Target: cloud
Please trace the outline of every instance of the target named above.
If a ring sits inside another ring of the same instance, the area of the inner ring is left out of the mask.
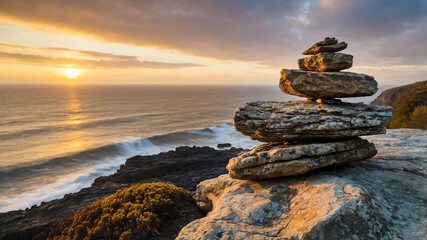
[[[156,48],[177,50],[188,54],[225,60],[235,60],[252,61],[272,65],[282,65],[301,56],[301,52],[326,36],[334,36],[349,43],[349,50],[359,53],[366,63],[378,63],[382,61],[400,62],[413,61],[425,61],[427,48],[423,41],[427,27],[427,5],[425,0],[351,0],[347,1],[329,0],[303,0],[299,1],[271,0],[262,1],[254,0],[185,0],[181,1],[115,0],[70,1],[38,0],[28,1],[0,0],[0,17],[33,25],[41,25],[92,36],[108,42],[123,43],[141,46],[151,46]]]
[[[78,68],[99,69],[110,68],[179,68],[201,66],[193,63],[171,63],[148,61],[140,61],[137,56],[117,55],[109,53],[105,53],[94,51],[80,50],[64,48],[33,48],[7,44],[0,44],[0,61],[9,63],[13,62],[25,64],[60,67],[65,67],[72,66]]]
[[[349,42],[349,49],[357,53],[366,61],[373,64],[427,64],[427,46],[424,41],[427,37],[427,14],[427,1],[423,0],[410,0],[406,1],[394,0],[364,0],[350,1],[326,0],[309,6],[307,10],[309,16],[307,25],[302,24],[298,26],[304,38],[316,40],[320,34],[331,35],[335,35],[342,40]]]
[[[162,1],[116,1],[112,0],[76,1],[68,1],[36,0],[27,2],[0,0],[1,9],[0,16],[8,19],[35,25],[43,25],[93,36],[109,42],[124,43],[142,46],[152,46],[164,49],[172,49],[194,55],[222,59],[249,61],[280,56],[290,42],[298,39],[297,35],[288,27],[289,17],[299,15],[303,10],[299,1],[249,1],[245,0],[231,1]]]

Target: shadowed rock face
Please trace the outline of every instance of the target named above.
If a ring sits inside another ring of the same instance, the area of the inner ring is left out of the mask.
[[[245,153],[231,159],[227,167],[231,178],[256,180],[286,176],[290,176],[302,174],[312,170],[331,165],[336,165],[346,162],[363,160],[374,156],[377,152],[373,143],[370,143],[366,140],[359,138],[339,141],[319,141],[307,143],[289,144],[275,143],[258,146],[249,152]]]
[[[336,98],[355,97],[370,96],[378,92],[377,83],[372,76],[347,72],[319,72],[295,70],[283,69],[281,72],[281,76],[279,86],[282,91],[288,94],[310,98]]]
[[[379,152],[374,158],[342,165],[332,168],[323,168],[302,175],[257,181],[233,179],[226,175],[200,183],[197,188],[196,195],[199,206],[209,212],[207,216],[192,222],[182,229],[177,240],[210,239],[256,240],[311,239],[327,240],[332,239],[425,239],[427,226],[425,221],[426,203],[425,185],[427,165],[426,131],[412,130],[394,130],[386,135],[367,137],[378,146]]]
[[[300,101],[288,102],[272,102],[261,101],[247,103],[237,109],[234,118],[234,125],[236,130],[248,136],[255,140],[266,142],[276,142],[305,139],[320,138],[344,138],[385,133],[385,124],[391,116],[391,107],[383,106],[373,106],[361,104],[345,103],[334,105]]]
[[[350,68],[352,67],[353,60],[353,56],[348,54],[338,53],[334,53],[327,52],[323,53],[320,53],[310,57],[303,58],[298,60],[298,63],[300,70],[309,71],[316,71],[323,72],[338,71]]]
[[[310,48],[306,50],[301,54],[305,55],[313,55],[324,52],[336,52],[341,51],[347,48],[348,44],[344,42],[340,42],[332,45],[321,45],[318,43],[315,44]]]

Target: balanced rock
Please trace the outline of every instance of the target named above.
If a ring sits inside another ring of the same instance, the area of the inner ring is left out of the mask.
[[[310,48],[306,50],[301,54],[306,55],[314,55],[323,52],[336,52],[341,51],[347,48],[348,44],[344,42],[336,43],[334,43],[338,41],[334,40],[336,41],[325,40],[327,39],[324,40],[315,44]]]
[[[281,90],[285,93],[302,97],[313,98],[336,98],[355,97],[370,96],[374,94],[378,91],[377,83],[373,77],[368,75],[348,72],[319,72],[283,69],[281,72],[281,76],[279,85]]]
[[[229,170],[230,177],[238,179],[246,179],[255,180],[302,174],[315,169],[332,165],[340,164],[346,162],[362,160],[370,158],[376,155],[377,151],[373,143],[369,143],[366,139],[356,138],[341,141],[331,140],[324,142],[313,142],[293,144],[285,143],[274,143],[258,146],[250,151],[230,159],[227,169]]]
[[[259,101],[246,103],[236,110],[234,117],[234,125],[236,130],[246,135],[251,137],[251,139],[266,142],[277,142],[302,139],[323,138],[345,138],[366,135],[385,134],[385,123],[392,117],[391,107],[387,106],[378,106],[352,103],[332,104],[320,104],[313,102],[299,101],[285,102]]]
[[[348,54],[338,53],[325,52],[323,53],[319,53],[313,56],[308,57],[298,60],[298,63],[300,70],[311,71],[327,72],[332,71],[337,71],[350,68],[352,68],[353,56]]]

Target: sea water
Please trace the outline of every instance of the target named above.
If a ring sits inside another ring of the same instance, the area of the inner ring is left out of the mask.
[[[0,85],[0,212],[26,208],[42,202],[61,197],[67,193],[75,192],[91,185],[95,178],[114,173],[130,156],[155,154],[173,149],[179,146],[190,145],[215,147],[220,143],[231,143],[234,147],[251,148],[260,143],[253,141],[235,131],[232,125],[232,118],[236,108],[249,101],[267,100],[280,101],[301,100],[303,99],[282,93],[277,86],[90,86],[86,85],[72,86]],[[370,103],[376,96],[345,100],[352,102],[361,102]],[[381,86],[380,91],[393,86]]]

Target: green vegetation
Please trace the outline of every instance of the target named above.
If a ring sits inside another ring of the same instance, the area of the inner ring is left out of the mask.
[[[174,216],[178,213],[179,202],[184,201],[194,201],[190,193],[181,188],[170,184],[162,183],[149,183],[145,184],[138,184],[131,187],[122,189],[110,196],[102,198],[85,209],[78,212],[60,222],[53,225],[32,239],[38,240],[45,239],[74,239],[79,240],[102,239],[144,239],[157,231],[163,222]]]
[[[412,128],[427,129],[427,105],[426,107],[427,99],[427,83],[426,81],[413,87],[409,89],[393,103],[393,116],[387,125],[387,128]]]

